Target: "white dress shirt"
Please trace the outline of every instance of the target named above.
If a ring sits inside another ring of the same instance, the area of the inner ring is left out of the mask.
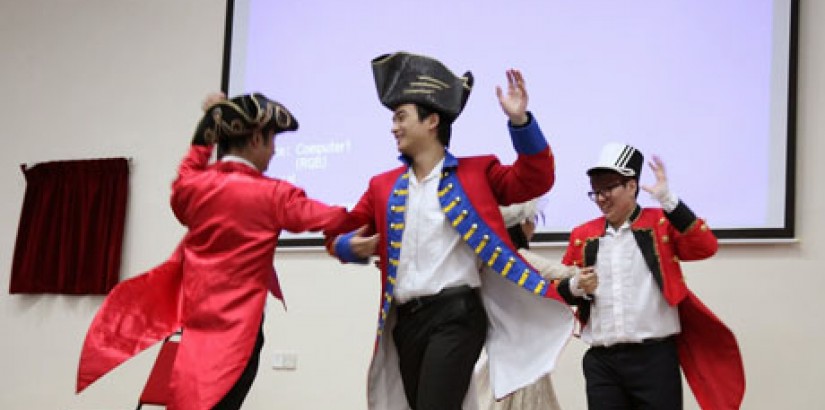
[[[414,297],[433,295],[445,288],[466,285],[473,287],[480,286],[479,270],[480,262],[469,246],[464,243],[457,232],[447,220],[441,209],[437,194],[440,174],[444,163],[443,158],[424,179],[419,182],[410,168],[405,220],[405,227],[402,238],[396,285],[394,289],[395,300],[399,303],[404,303]]]
[[[589,321],[582,331],[581,339],[592,346],[609,346],[617,343],[638,342],[650,338],[660,338],[679,333],[681,329],[677,308],[668,304],[647,265],[631,231],[629,221],[616,229],[608,225],[604,238],[600,238],[595,270],[599,281],[593,299]],[[582,295],[575,282],[571,282],[572,293]]]

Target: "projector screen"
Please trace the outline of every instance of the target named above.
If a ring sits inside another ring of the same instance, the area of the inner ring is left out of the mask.
[[[454,124],[450,151],[457,156],[495,154],[505,163],[513,162],[515,155],[495,93],[496,85],[506,85],[506,69],[519,68],[525,76],[532,111],[549,141],[556,158],[556,184],[539,202],[541,213],[534,242],[563,242],[572,228],[601,214],[585,193],[591,189],[585,171],[596,162],[602,144],[615,141],[635,145],[648,159],[655,154],[664,160],[671,190],[708,222],[721,239],[779,241],[794,238],[794,108],[797,1],[793,0],[589,1],[534,0],[418,1],[413,2],[306,0],[237,0],[228,2],[223,88],[230,96],[256,91],[285,104],[299,120],[300,130],[277,137],[277,152],[266,173],[302,186],[310,197],[351,208],[366,189],[369,177],[400,165],[391,128],[391,112],[379,104],[369,61],[381,54],[403,51],[436,57],[458,75],[471,70],[476,81],[464,111]],[[283,234],[281,246],[320,245],[319,234]],[[640,183],[653,184],[655,178],[646,165]],[[638,198],[642,206],[658,205],[643,191]]]

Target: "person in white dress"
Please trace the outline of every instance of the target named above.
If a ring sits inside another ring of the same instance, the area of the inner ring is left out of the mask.
[[[491,390],[489,379],[489,367],[485,350],[483,350],[476,367],[476,377],[478,392],[479,409],[484,410],[561,410],[553,387],[550,374],[542,376],[532,384],[518,390],[500,401],[496,401]],[[573,276],[579,268],[573,266],[565,266],[558,262],[553,262],[529,250],[529,242],[534,232],[537,215],[537,198],[527,202],[500,207],[503,217],[511,238],[520,253],[545,279],[558,280]]]

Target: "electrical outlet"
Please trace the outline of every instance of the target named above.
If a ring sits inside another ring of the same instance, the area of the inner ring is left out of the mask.
[[[273,356],[272,368],[278,370],[295,370],[297,365],[297,353],[293,351],[276,351]]]

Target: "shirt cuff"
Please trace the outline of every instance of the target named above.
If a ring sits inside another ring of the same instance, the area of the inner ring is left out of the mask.
[[[666,191],[655,197],[659,202],[662,208],[665,212],[670,213],[674,211],[678,205],[679,201],[676,195],[669,191]]]
[[[339,236],[335,244],[335,252],[337,257],[343,262],[351,262],[363,264],[367,264],[370,258],[360,258],[354,253],[352,251],[350,242],[352,238],[356,234],[356,230]]]
[[[569,283],[571,294],[576,297],[584,297],[585,295],[584,291],[578,286],[578,276],[573,276],[572,278],[571,276]]]

